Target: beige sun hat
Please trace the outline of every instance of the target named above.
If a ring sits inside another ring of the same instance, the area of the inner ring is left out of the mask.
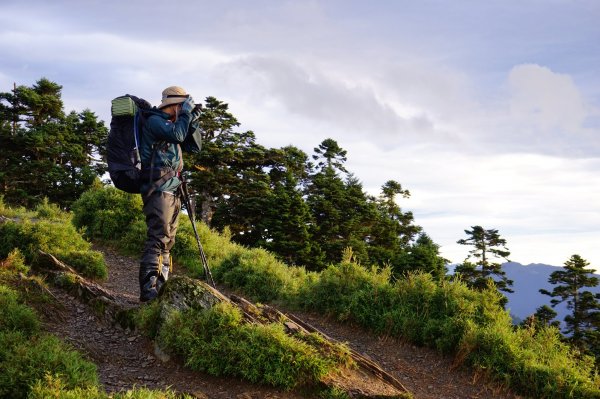
[[[162,101],[158,108],[161,109],[170,105],[177,104],[184,102],[189,96],[184,89],[178,86],[171,86],[163,90],[162,95]]]

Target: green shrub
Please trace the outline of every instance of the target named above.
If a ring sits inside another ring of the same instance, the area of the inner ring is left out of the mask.
[[[143,388],[137,388],[123,392],[117,392],[109,395],[101,391],[96,386],[81,388],[83,387],[67,388],[61,378],[56,376],[46,375],[43,381],[37,381],[30,392],[28,399],[190,399],[193,397],[185,394],[178,394],[171,390],[161,391],[155,391]]]
[[[599,398],[598,381],[590,381],[594,370],[592,357],[580,356],[564,343],[558,330],[552,326],[538,330],[526,328],[514,329],[504,325],[492,324],[482,328],[471,325],[462,340],[459,353],[467,358],[472,365],[486,371],[496,379],[510,386],[518,387],[523,392],[534,397],[555,398]]]
[[[36,206],[35,211],[35,217],[41,219],[45,219],[59,221],[63,221],[70,220],[71,214],[60,209],[58,205],[51,203],[49,203],[48,198],[45,197],[41,203]]]
[[[4,216],[9,218],[16,217],[25,213],[26,212],[24,208],[23,207],[13,208],[8,206],[4,203],[4,199],[3,195],[0,195],[0,215]]]
[[[369,270],[355,263],[349,262],[343,262],[337,265],[331,265],[319,274],[318,278],[312,281],[310,288],[303,291],[304,297],[299,299],[298,303],[307,308],[313,308],[335,316],[340,320],[354,320],[371,317],[367,314],[374,308],[371,304],[374,290],[383,288],[389,280],[390,274],[389,269],[379,270],[375,269]]]
[[[19,295],[17,291],[0,284],[0,332],[18,331],[26,337],[32,336],[38,333],[40,328],[40,324],[38,319],[32,309],[23,304],[19,303]]]
[[[158,335],[159,330],[160,326],[160,321],[159,317],[160,313],[160,305],[158,301],[151,301],[151,302],[139,307],[134,317],[136,326],[146,333],[149,337],[154,338]]]
[[[84,192],[80,198],[72,204],[73,218],[73,223],[76,227],[84,230],[86,237],[111,241],[119,241],[126,233],[134,222],[144,220],[144,216],[142,212],[142,201],[140,195],[126,193],[113,187],[107,187],[103,188],[94,188]]]
[[[308,385],[315,384],[342,363],[348,362],[348,358],[329,357],[321,355],[313,346],[285,334],[282,326],[278,324],[262,325],[253,325],[242,322],[242,315],[238,309],[226,303],[221,303],[208,310],[191,310],[180,313],[175,311],[162,327],[158,339],[167,349],[184,357],[187,365],[192,369],[204,371],[214,375],[230,375],[242,377],[252,382],[267,384],[288,389],[304,384]]]
[[[10,274],[21,273],[26,273],[29,271],[29,267],[25,263],[25,259],[19,249],[16,248],[10,251],[8,255],[4,260],[0,261],[0,274],[5,272]]]
[[[204,272],[199,253],[199,251],[192,225],[187,215],[181,214],[179,218],[179,226],[175,244],[172,251],[174,255],[176,263],[184,267],[195,276],[203,276]],[[213,231],[203,223],[197,221],[196,226],[201,243],[212,271],[214,272],[224,260],[233,255],[248,250],[241,246],[231,242],[225,237]]]
[[[3,348],[3,356],[0,362],[0,367],[3,371],[0,375],[0,397],[25,398],[31,386],[49,372],[60,375],[68,388],[94,386],[98,384],[95,365],[83,359],[80,354],[67,347],[54,336],[46,335],[35,336],[28,339],[17,333],[0,333],[0,342]]]
[[[79,386],[84,387],[97,385],[97,379],[95,366],[83,359],[80,355],[52,336],[40,334],[40,322],[33,310],[25,305],[19,302],[19,293],[0,284],[0,371],[0,397],[13,398],[26,398],[31,386],[49,372],[60,375],[66,386],[71,387]]]
[[[103,256],[100,252],[88,250],[84,251],[78,250],[70,251],[61,256],[61,260],[73,267],[85,276],[100,279],[106,279],[108,275],[108,271]]]
[[[264,302],[271,301],[280,298],[290,284],[291,277],[288,269],[271,254],[261,249],[255,249],[250,251],[248,250],[235,253],[229,258],[224,260],[215,271],[215,277],[229,286],[236,289],[240,289],[257,301]]]
[[[45,220],[33,221],[25,219],[19,222],[8,222],[0,224],[0,235],[4,238],[0,244],[0,258],[5,258],[16,248],[20,250],[28,264],[35,264],[39,256],[39,250],[53,254],[59,259],[69,264],[69,259],[75,262],[72,266],[88,277],[95,278],[106,278],[107,270],[102,256],[99,252],[91,250],[91,244],[83,239],[73,226],[67,221],[58,222]]]

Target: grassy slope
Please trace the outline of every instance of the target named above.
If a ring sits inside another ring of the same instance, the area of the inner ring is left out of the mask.
[[[216,279],[260,301],[283,301],[291,305],[324,311],[342,320],[352,320],[376,331],[406,338],[417,344],[434,347],[443,352],[453,354],[466,363],[483,371],[521,393],[535,397],[578,398],[600,397],[599,382],[594,370],[592,358],[580,357],[561,341],[559,332],[552,328],[536,330],[513,327],[509,316],[499,305],[499,299],[494,291],[474,292],[458,281],[436,282],[427,274],[414,274],[395,282],[390,281],[389,271],[367,268],[353,262],[350,252],[339,265],[332,265],[321,273],[308,273],[304,269],[286,266],[264,250],[244,248],[230,242],[226,235],[216,234],[203,225],[199,225],[201,238]],[[83,230],[88,238],[109,241],[129,253],[138,253],[144,240],[145,226],[141,215],[139,197],[127,195],[114,189],[106,188],[86,193],[74,206],[73,223]],[[177,262],[187,268],[191,274],[201,275],[202,271],[190,223],[182,218],[174,255]]]

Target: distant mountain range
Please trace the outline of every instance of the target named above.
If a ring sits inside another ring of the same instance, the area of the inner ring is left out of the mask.
[[[551,273],[560,269],[559,267],[543,264],[534,264],[524,265],[514,262],[503,263],[503,269],[509,279],[513,280],[513,286],[511,287],[515,292],[511,294],[505,294],[508,298],[508,303],[506,307],[510,312],[515,322],[519,322],[535,312],[537,308],[545,304],[550,306],[551,296],[540,294],[539,289],[545,289],[551,292],[554,286],[547,282]],[[559,314],[556,319],[562,322],[565,316],[570,313],[566,308],[564,302],[553,309]],[[600,292],[600,286],[585,289],[595,293]],[[595,274],[599,279],[600,275]]]

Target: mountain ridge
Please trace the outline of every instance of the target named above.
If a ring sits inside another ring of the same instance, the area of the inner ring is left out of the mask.
[[[508,299],[506,307],[510,312],[515,322],[519,322],[535,312],[538,307],[545,305],[550,306],[551,297],[540,293],[540,289],[552,290],[554,286],[548,282],[551,273],[563,268],[561,266],[557,266],[540,263],[531,263],[526,265],[516,262],[506,262],[502,266],[508,278],[513,280],[513,287],[514,293],[504,293]],[[570,313],[565,304],[562,303],[553,308],[558,314],[556,318],[563,324],[564,317]],[[595,287],[588,287],[586,290],[596,293],[600,293],[600,286]],[[594,273],[594,276],[600,278],[600,275]]]

